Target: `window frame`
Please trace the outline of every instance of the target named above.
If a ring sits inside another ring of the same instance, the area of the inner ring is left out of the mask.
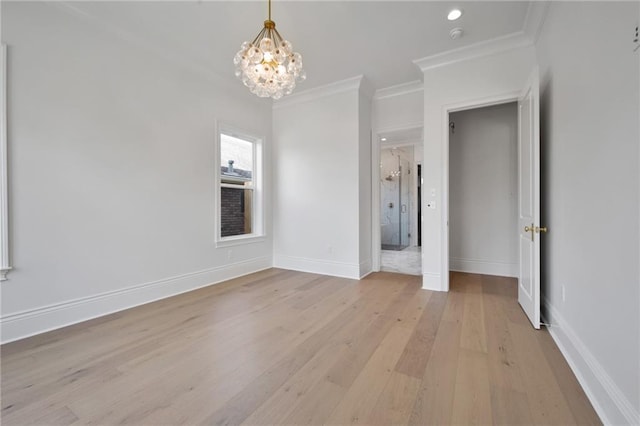
[[[216,133],[215,168],[215,194],[216,216],[215,243],[217,247],[223,247],[248,244],[263,241],[265,237],[264,217],[265,219],[263,188],[264,138],[252,133],[227,124],[218,122]],[[252,184],[250,188],[252,192],[251,233],[223,237],[221,216],[222,210],[222,187],[243,188],[222,182],[221,164],[221,149],[222,135],[234,137],[252,143],[253,166],[252,175]]]

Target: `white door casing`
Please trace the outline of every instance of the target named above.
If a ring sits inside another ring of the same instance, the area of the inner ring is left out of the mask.
[[[539,76],[537,66],[531,74],[527,83],[518,100],[518,178],[519,186],[518,205],[519,251],[518,301],[535,329],[540,329],[540,187],[540,131],[539,96]]]

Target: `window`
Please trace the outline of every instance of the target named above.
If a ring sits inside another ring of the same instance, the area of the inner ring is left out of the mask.
[[[262,235],[262,210],[260,189],[261,141],[257,138],[223,128],[219,134],[219,218],[219,234],[218,242],[233,241],[237,242]]]

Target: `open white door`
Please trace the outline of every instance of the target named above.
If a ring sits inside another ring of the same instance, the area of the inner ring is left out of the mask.
[[[518,144],[519,178],[519,202],[518,206],[519,218],[519,253],[520,267],[518,281],[518,301],[535,329],[540,329],[540,232],[546,232],[546,228],[540,228],[540,150],[539,95],[539,77],[537,66],[532,73],[518,101],[518,117],[519,131]]]

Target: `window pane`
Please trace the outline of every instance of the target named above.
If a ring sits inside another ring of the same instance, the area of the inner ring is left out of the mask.
[[[253,189],[241,189],[222,187],[221,190],[221,237],[249,234],[252,232],[252,205]]]
[[[245,184],[252,181],[253,175],[253,151],[254,145],[252,142],[240,139],[229,135],[221,134],[220,158],[221,176],[222,182],[227,183]]]

